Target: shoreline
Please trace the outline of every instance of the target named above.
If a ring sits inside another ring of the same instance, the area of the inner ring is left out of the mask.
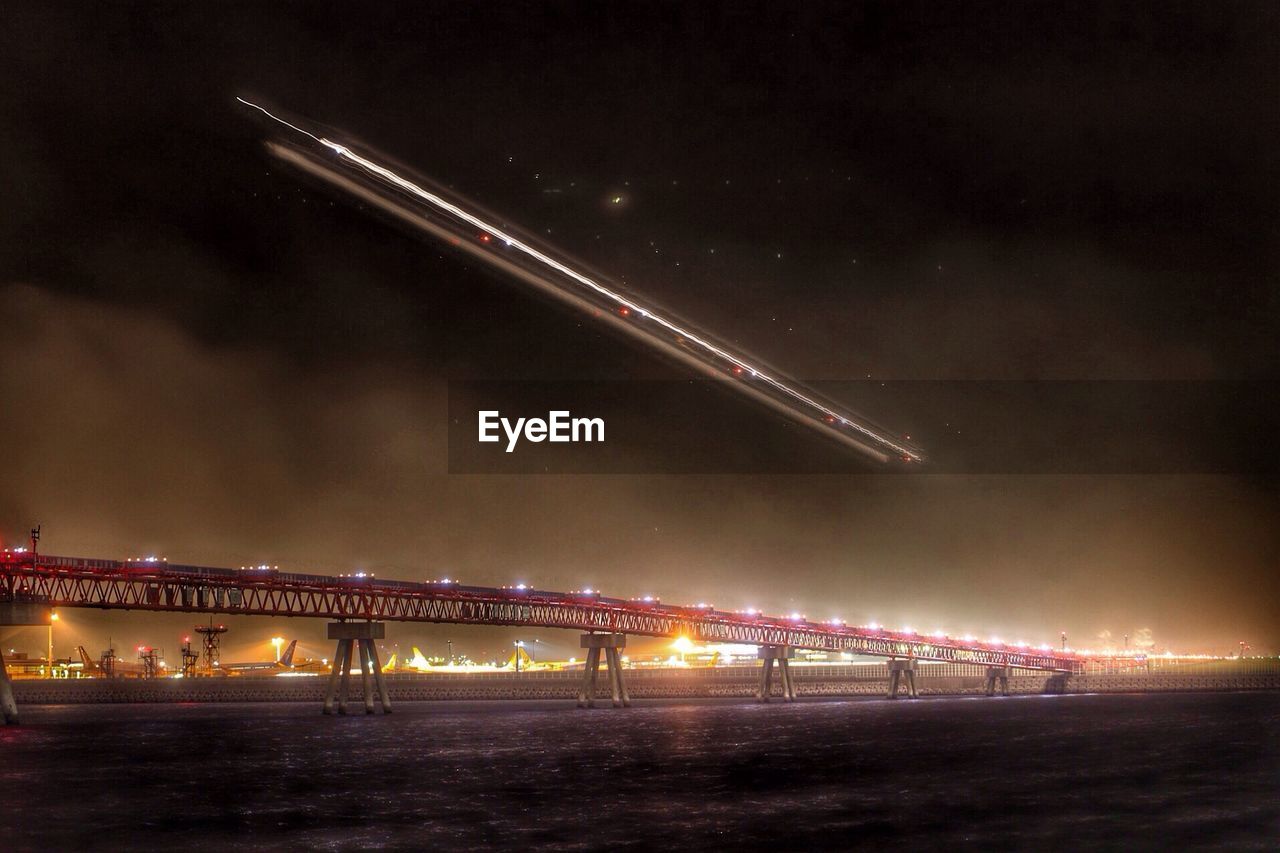
[[[328,678],[324,675],[287,677],[133,678],[56,680],[16,679],[11,682],[18,705],[216,702],[322,702]],[[392,702],[503,700],[576,700],[582,677],[579,672],[532,672],[526,673],[426,674],[388,674],[386,678]],[[1280,690],[1280,673],[1148,673],[1070,675],[1041,673],[1012,675],[1008,683],[1008,695],[1045,695],[1103,693],[1145,693]],[[758,667],[728,667],[708,670],[624,671],[632,699],[754,699],[759,682]],[[862,672],[795,672],[798,698],[886,697],[889,678]],[[981,674],[932,675],[922,672],[916,681],[920,696],[986,696],[985,681]],[[359,703],[364,700],[359,678],[353,678],[348,702]],[[600,696],[597,705],[609,705],[609,698]],[[773,701],[782,701],[781,693],[775,690]]]

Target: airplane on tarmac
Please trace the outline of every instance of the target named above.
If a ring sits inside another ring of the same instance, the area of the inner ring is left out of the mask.
[[[421,673],[494,672],[517,670],[522,672],[551,669],[547,664],[536,662],[524,646],[517,646],[508,660],[502,664],[478,664],[464,658],[447,663],[443,658],[428,659],[415,645],[412,649],[413,656],[405,661],[402,669]]]
[[[134,663],[114,658],[111,664],[111,673],[107,672],[101,660],[95,660],[89,655],[84,646],[80,645],[75,648],[81,662],[81,671],[82,675],[93,677],[126,676],[141,676],[146,674],[146,666],[142,663]]]
[[[294,639],[277,661],[253,662],[219,663],[217,667],[230,673],[237,673],[279,670],[279,669],[290,670],[294,669],[293,659],[298,640]]]

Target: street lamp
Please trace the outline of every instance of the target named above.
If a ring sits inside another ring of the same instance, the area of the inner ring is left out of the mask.
[[[284,641],[283,637],[273,637],[270,641],[274,647],[275,653],[275,661],[279,663],[281,656],[281,647]]]
[[[53,667],[53,625],[61,619],[55,610],[50,615],[50,620],[48,628],[48,652],[47,657],[48,677],[52,678],[54,674]]]

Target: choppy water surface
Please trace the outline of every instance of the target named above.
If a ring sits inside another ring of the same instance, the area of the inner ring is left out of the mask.
[[[704,848],[838,849],[904,843],[914,846],[1125,847],[1276,847],[1280,840],[1280,693],[1240,693],[811,702],[764,706],[713,702],[644,704],[626,711],[580,711],[561,703],[425,703],[400,705],[392,717],[323,718],[312,705],[171,705],[27,707],[22,727],[0,729],[0,848],[55,850],[86,848],[219,849],[245,843],[282,849],[453,848],[673,849]]]

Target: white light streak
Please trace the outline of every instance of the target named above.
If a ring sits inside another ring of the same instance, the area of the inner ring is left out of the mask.
[[[262,106],[238,97],[239,102],[260,112],[278,123],[315,141],[349,163],[403,191],[503,241],[505,245],[520,252],[550,269],[575,281],[615,304],[620,311],[635,312],[686,341],[695,344],[712,356],[750,371],[752,376],[793,400],[817,411],[833,424],[838,421],[880,445],[890,448],[906,460],[924,461],[918,452],[895,442],[882,433],[855,422],[783,381],[674,322],[558,261],[503,230],[495,224],[488,222],[342,145],[307,131],[273,114]]]

